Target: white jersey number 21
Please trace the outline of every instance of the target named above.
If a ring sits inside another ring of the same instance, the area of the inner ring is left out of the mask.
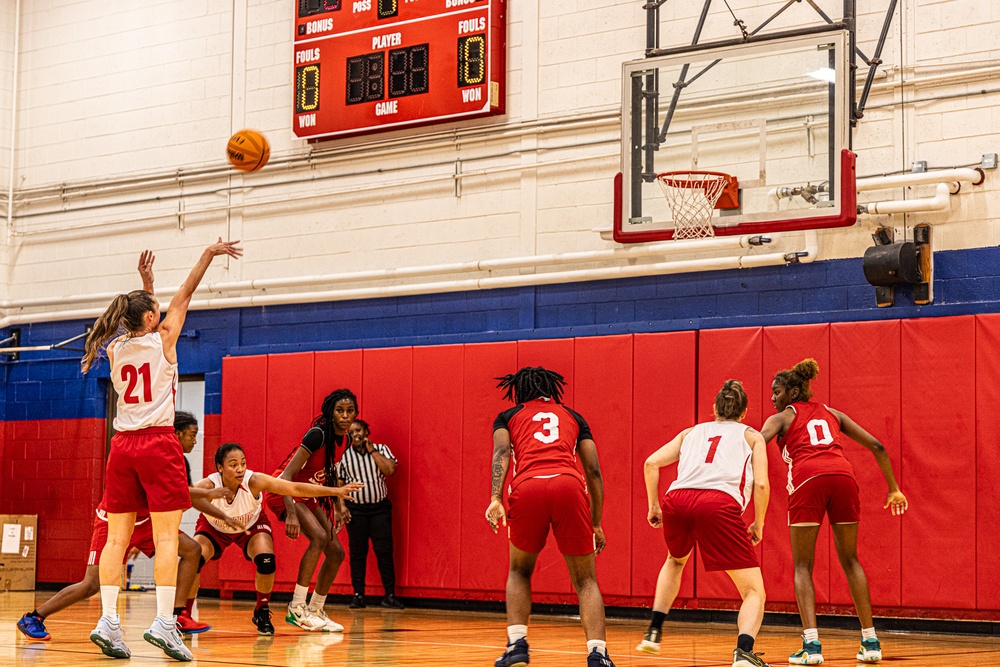
[[[546,422],[542,427],[546,434],[538,432],[534,433],[534,438],[545,444],[551,444],[559,439],[559,419],[557,415],[549,412],[539,412],[534,415],[532,420],[536,422]]]

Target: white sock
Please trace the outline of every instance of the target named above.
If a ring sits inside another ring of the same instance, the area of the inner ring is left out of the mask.
[[[876,633],[874,627],[869,628],[862,628],[862,640],[869,640],[876,639]]]
[[[815,642],[819,641],[818,630],[819,629],[813,628],[804,629],[803,636],[804,641],[811,642]]]
[[[527,632],[527,625],[507,625],[508,643],[512,644],[519,639],[526,638]]]
[[[308,606],[310,610],[315,611],[319,611],[323,609],[327,595],[319,595],[313,590]]]
[[[587,649],[588,655],[593,651],[596,647],[601,655],[607,656],[606,641],[604,640],[587,640]]]
[[[175,586],[156,586],[157,616],[168,621],[173,618],[173,611],[176,588]]]
[[[111,585],[107,586],[103,585],[99,587],[102,601],[103,615],[107,617],[113,617],[117,623],[118,618],[117,607],[117,602],[119,591],[119,585]]]
[[[308,586],[303,586],[296,584],[294,589],[292,601],[289,606],[293,608],[300,604],[304,605],[306,603],[306,599],[308,592]]]

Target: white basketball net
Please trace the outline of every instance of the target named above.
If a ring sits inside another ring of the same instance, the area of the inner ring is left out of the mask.
[[[657,181],[662,189],[672,214],[674,225],[674,240],[714,237],[714,229],[711,223],[715,205],[730,180],[724,175],[719,175],[703,172],[668,172],[657,175]]]

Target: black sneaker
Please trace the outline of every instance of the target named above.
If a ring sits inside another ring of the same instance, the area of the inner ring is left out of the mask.
[[[751,651],[745,651],[739,648],[734,649],[733,667],[770,667],[770,665],[762,660],[758,655]]]
[[[271,619],[271,612],[268,606],[265,605],[255,610],[252,619],[253,623],[257,626],[258,635],[269,636],[273,636],[275,631]]]
[[[636,650],[646,653],[655,655],[660,653],[661,630],[654,628],[648,628],[643,639],[636,648]]]
[[[352,599],[349,605],[349,609],[360,609],[366,607],[364,596],[359,594],[355,594]]]
[[[525,638],[521,638],[512,643],[508,643],[506,650],[495,662],[495,667],[523,667],[529,664],[530,660],[529,655],[529,647]]]
[[[588,667],[616,667],[609,656],[604,653],[601,653],[599,649],[595,647],[591,650],[587,661]]]
[[[401,610],[406,608],[394,595],[390,594],[385,596],[383,600],[381,601],[380,606],[384,608],[395,609]]]

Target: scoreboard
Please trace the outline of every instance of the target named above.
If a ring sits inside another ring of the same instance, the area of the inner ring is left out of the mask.
[[[506,0],[295,0],[297,9],[295,29],[293,131],[297,137],[310,139],[331,138],[504,113],[505,86]]]

